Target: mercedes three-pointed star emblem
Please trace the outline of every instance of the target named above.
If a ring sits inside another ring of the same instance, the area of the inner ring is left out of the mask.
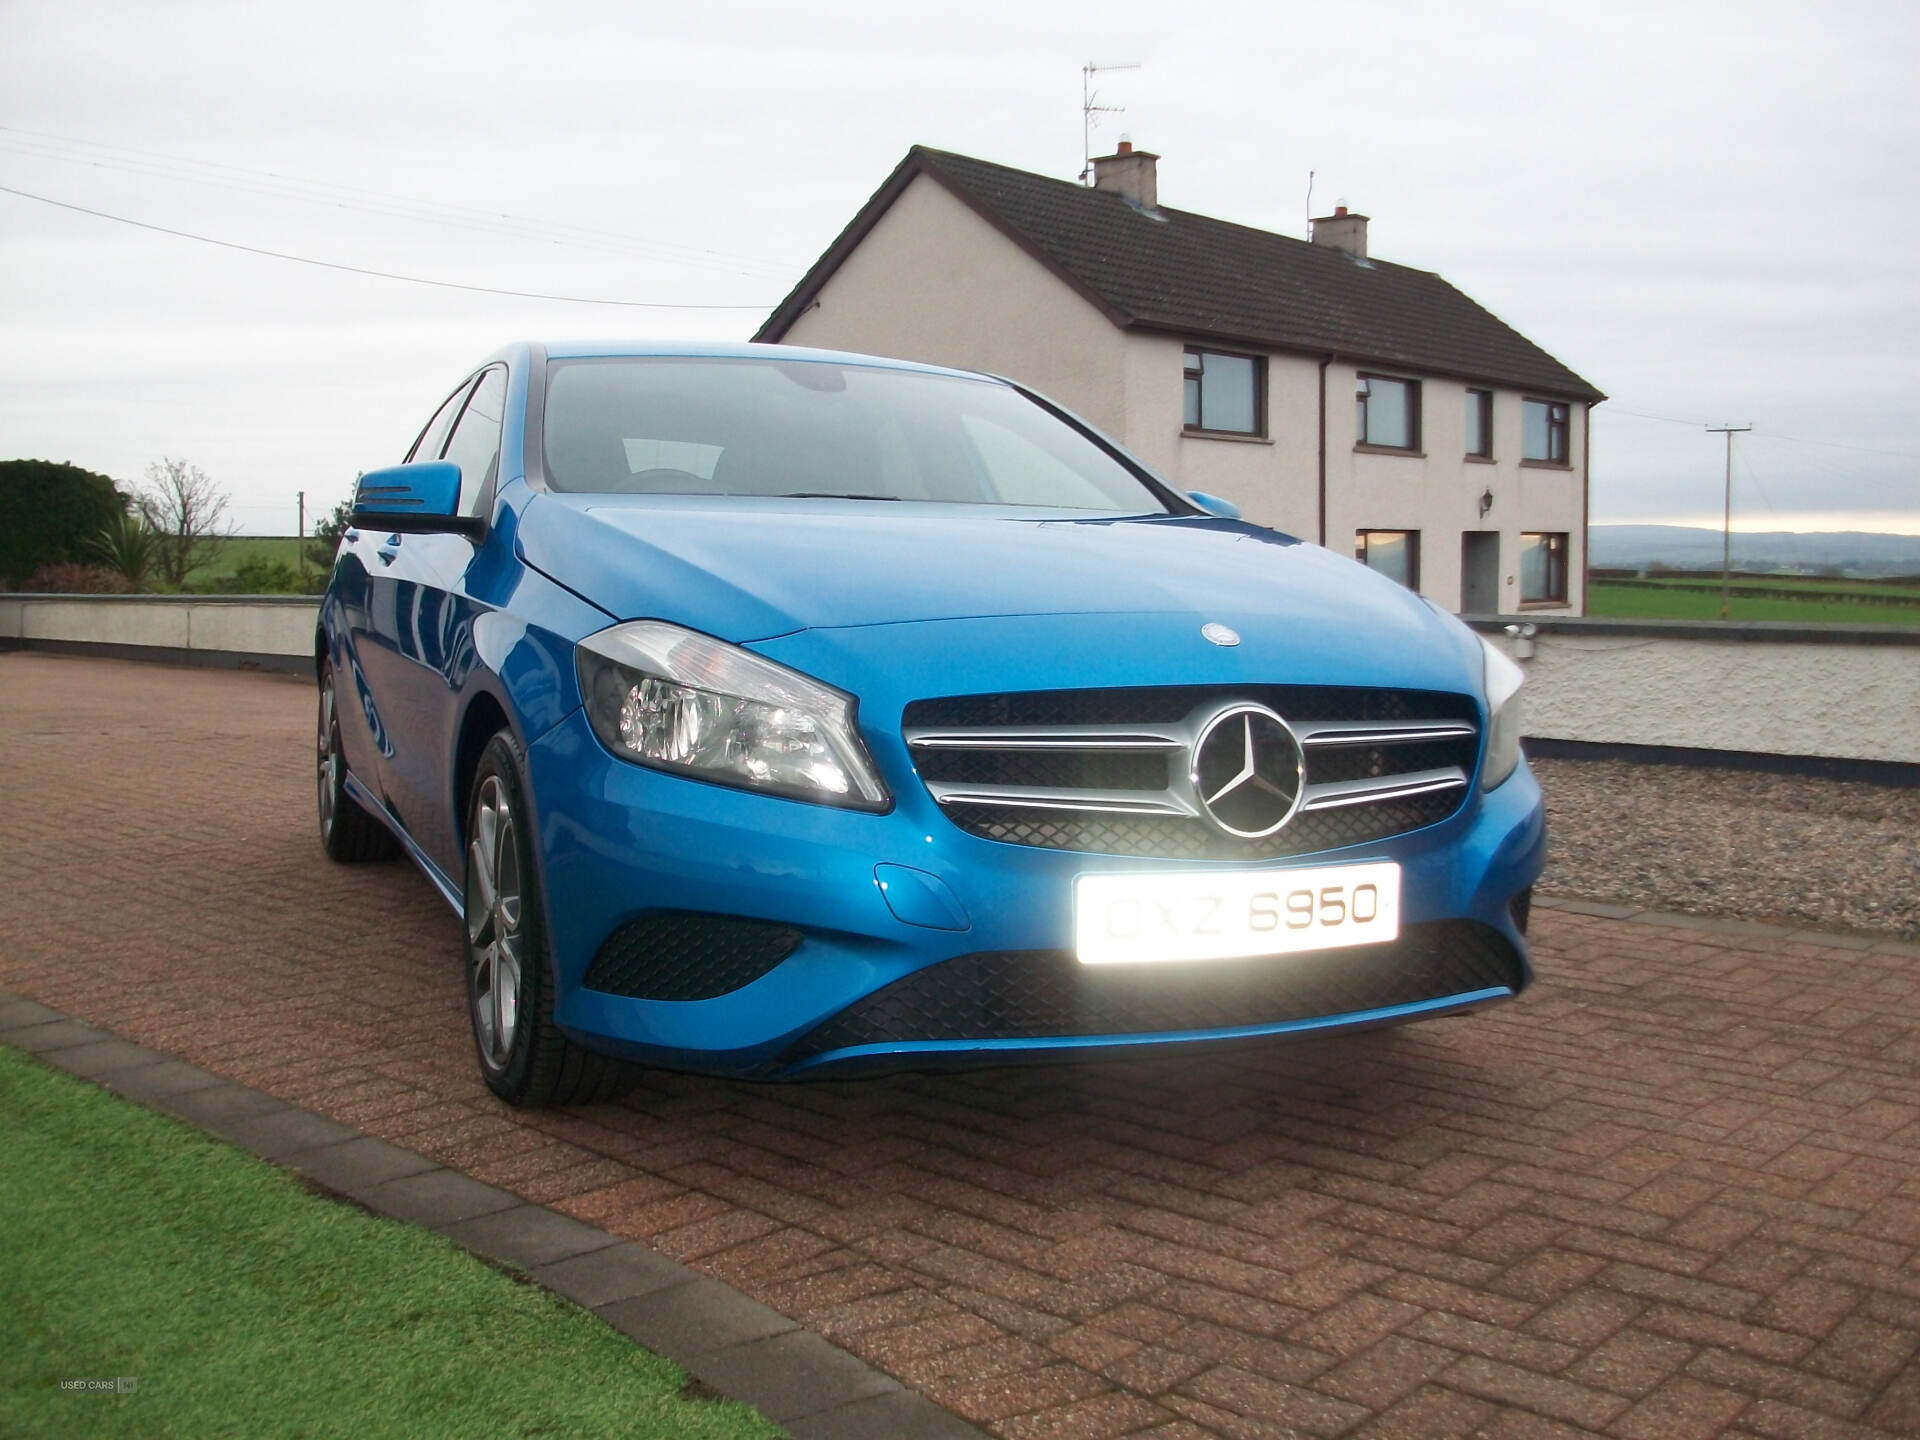
[[[1291,820],[1304,798],[1304,755],[1296,736],[1281,717],[1263,705],[1244,703],[1225,708],[1206,722],[1193,746],[1190,778],[1203,811],[1219,829],[1237,838],[1258,839],[1274,834]]]

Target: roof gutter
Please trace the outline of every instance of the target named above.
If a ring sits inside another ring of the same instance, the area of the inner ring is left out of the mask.
[[[1327,502],[1327,375],[1329,366],[1337,356],[1329,352],[1319,363],[1318,445],[1318,543],[1324,548],[1327,542],[1328,531]]]

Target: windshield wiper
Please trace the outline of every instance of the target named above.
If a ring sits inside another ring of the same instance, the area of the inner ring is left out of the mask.
[[[828,498],[850,500],[899,502],[902,496],[840,492],[789,492],[777,498]]]

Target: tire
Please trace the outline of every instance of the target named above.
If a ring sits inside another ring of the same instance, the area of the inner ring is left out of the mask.
[[[544,930],[544,911],[535,859],[523,753],[510,732],[503,730],[491,737],[480,757],[467,802],[465,889],[466,932],[465,961],[469,1018],[482,1077],[495,1096],[514,1106],[578,1105],[612,1098],[630,1082],[629,1066],[570,1042],[553,1023],[555,981]]]
[[[317,781],[320,842],[330,859],[340,863],[359,863],[389,860],[399,855],[399,843],[385,825],[360,806],[345,789],[346,767],[340,736],[332,662],[323,664],[319,684],[317,735]]]

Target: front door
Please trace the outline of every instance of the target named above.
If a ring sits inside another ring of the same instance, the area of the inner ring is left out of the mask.
[[[388,538],[391,558],[375,589],[391,597],[391,610],[379,612],[386,672],[376,680],[388,707],[401,713],[390,718],[392,740],[386,775],[386,801],[422,849],[456,881],[459,874],[459,798],[453,796],[450,758],[456,741],[460,694],[473,663],[472,625],[478,607],[468,594],[466,576],[475,559],[474,543],[461,535],[428,533]],[[459,514],[473,515],[494,476],[499,451],[507,376],[505,366],[487,368],[467,398],[438,456],[461,467]]]
[[[404,711],[411,667],[401,654],[402,637],[414,628],[416,603],[413,553],[435,537],[409,536],[357,526],[347,532],[351,576],[359,588],[345,591],[350,632],[349,661],[378,759],[372,774],[359,769],[352,739],[342,733],[354,772],[373,788],[410,834],[413,820],[396,788],[397,745],[404,739],[401,728],[410,723]],[[437,459],[477,377],[469,376],[438,408],[405,457],[409,461]]]
[[[1467,531],[1462,536],[1462,584],[1461,613],[1473,615],[1492,615],[1500,612],[1499,588],[1500,540],[1499,532]]]

